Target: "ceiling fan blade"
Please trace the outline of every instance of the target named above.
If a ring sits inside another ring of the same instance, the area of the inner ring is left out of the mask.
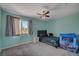
[[[51,12],[48,11],[44,14],[47,14]]]
[[[41,15],[43,14],[37,13],[37,15]]]
[[[45,17],[51,17],[49,15],[45,15]]]

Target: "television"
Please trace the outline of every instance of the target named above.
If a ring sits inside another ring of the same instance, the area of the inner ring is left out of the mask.
[[[43,37],[47,36],[47,30],[38,30],[37,33],[38,38],[39,37]]]

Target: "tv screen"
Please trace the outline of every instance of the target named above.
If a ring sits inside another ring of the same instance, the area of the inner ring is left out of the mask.
[[[46,36],[47,34],[47,30],[39,30],[38,29],[37,34],[38,37],[42,36]]]

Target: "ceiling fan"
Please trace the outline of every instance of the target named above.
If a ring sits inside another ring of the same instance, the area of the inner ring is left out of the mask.
[[[41,18],[45,18],[50,17],[49,15],[50,11],[42,11],[42,13],[37,13],[38,16],[39,14]]]

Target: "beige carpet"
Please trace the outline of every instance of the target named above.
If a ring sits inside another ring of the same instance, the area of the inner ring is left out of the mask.
[[[52,46],[48,45],[44,43],[39,42],[37,43],[31,43],[22,45],[15,47],[3,50],[0,54],[0,55],[5,56],[76,56],[77,54],[70,52],[60,48],[56,48]]]

